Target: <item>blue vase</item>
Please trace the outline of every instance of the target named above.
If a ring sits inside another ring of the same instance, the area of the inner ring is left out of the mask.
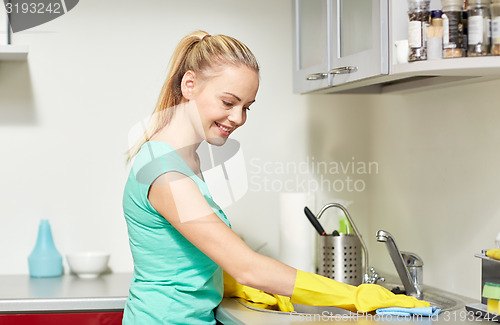
[[[36,245],[32,252],[28,257],[29,271],[31,277],[57,277],[62,275],[63,271],[61,254],[56,249],[52,236],[50,225],[48,220],[43,219],[40,223]]]

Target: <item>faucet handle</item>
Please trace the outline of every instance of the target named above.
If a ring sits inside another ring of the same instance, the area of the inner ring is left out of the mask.
[[[376,284],[378,281],[385,282],[385,278],[380,276],[375,270],[372,266],[370,269],[371,275],[365,274],[365,278],[363,282],[364,283]]]
[[[416,289],[418,297],[421,297],[423,289],[423,261],[421,257],[414,253],[403,251],[402,250],[401,255],[407,266],[408,271],[413,285]]]
[[[407,267],[413,267],[411,266],[418,267],[422,267],[424,263],[421,257],[414,253],[405,251],[401,251],[401,254],[405,263],[407,264]]]

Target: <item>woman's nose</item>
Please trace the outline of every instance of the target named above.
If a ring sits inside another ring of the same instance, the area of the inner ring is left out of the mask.
[[[233,123],[236,126],[240,126],[245,123],[246,117],[246,113],[243,107],[233,107],[231,111],[231,113],[228,117],[229,121]]]

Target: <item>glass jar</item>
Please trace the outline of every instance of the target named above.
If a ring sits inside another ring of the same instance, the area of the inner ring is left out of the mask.
[[[467,47],[468,43],[468,13],[467,9],[464,9],[464,11],[462,11],[462,23],[463,29],[463,42],[462,42],[464,49],[464,53],[466,54]]]
[[[496,55],[500,55],[500,0],[493,0],[490,6],[491,10],[491,54]]]
[[[409,53],[408,58],[408,62],[418,61],[427,59],[426,42],[426,29],[429,24],[430,16],[429,6],[430,4],[430,0],[408,0],[409,9],[408,14],[409,18],[408,31]]]
[[[490,13],[490,0],[469,0],[468,19],[468,56],[485,56],[489,54],[490,50],[490,40],[491,36],[490,29],[490,22],[491,18]]]
[[[443,12],[443,58],[453,58],[465,56],[465,49],[463,29],[462,18],[462,9],[464,4],[464,0],[442,0]]]
[[[441,59],[443,54],[443,29],[442,10],[431,10],[431,21],[430,25],[427,29],[427,59],[432,60]]]

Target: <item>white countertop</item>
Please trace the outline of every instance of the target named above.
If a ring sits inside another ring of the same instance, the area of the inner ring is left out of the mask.
[[[119,311],[123,310],[128,294],[128,290],[132,275],[131,273],[115,273],[103,275],[95,279],[81,279],[73,275],[66,275],[54,278],[32,278],[28,275],[6,275],[0,276],[0,314],[66,311]],[[376,318],[372,316],[353,318],[315,315],[317,317],[278,312],[264,312],[252,310],[244,306],[234,299],[224,298],[216,312],[217,319],[224,324],[278,325],[295,324],[325,324],[334,322],[338,323],[365,324],[400,321],[410,324],[461,323],[476,323],[483,320],[479,317],[468,314],[461,304],[459,308],[441,313],[438,318],[400,319]],[[473,298],[465,298],[464,303],[474,302]]]
[[[74,275],[64,275],[60,277],[48,278],[33,278],[28,275],[0,275],[0,314],[27,312],[68,311],[116,311],[123,310],[128,294],[132,273],[112,273],[102,275],[94,279],[82,279]]]

